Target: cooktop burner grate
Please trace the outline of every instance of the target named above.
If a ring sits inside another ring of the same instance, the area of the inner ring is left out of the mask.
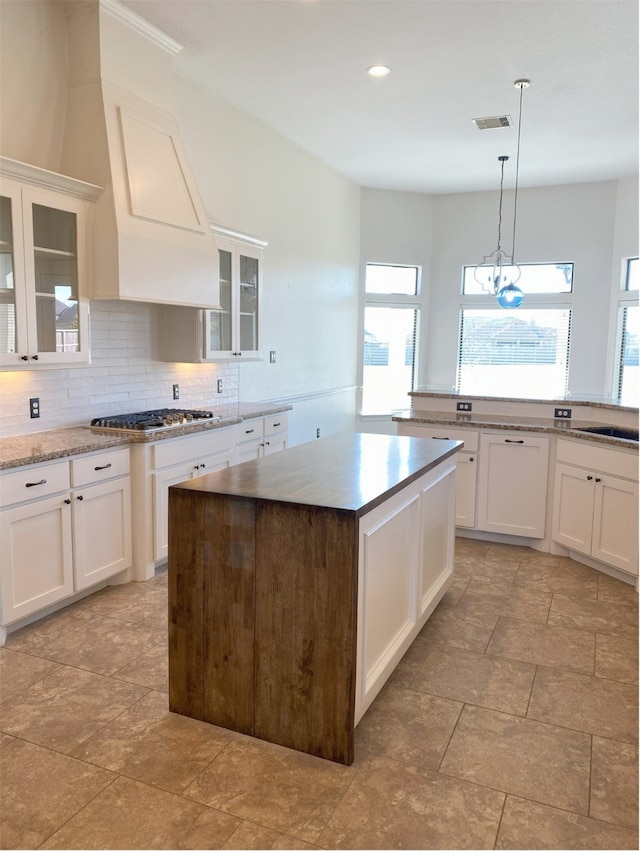
[[[211,411],[162,408],[141,412],[113,415],[95,418],[91,422],[91,427],[98,429],[114,429],[136,431],[147,431],[170,428],[193,423],[199,420],[221,420],[220,416],[214,415]]]

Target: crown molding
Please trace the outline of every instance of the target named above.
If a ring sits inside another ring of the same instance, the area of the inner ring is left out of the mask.
[[[172,55],[176,55],[183,49],[183,45],[153,25],[146,21],[117,0],[98,0],[99,8],[145,37]]]

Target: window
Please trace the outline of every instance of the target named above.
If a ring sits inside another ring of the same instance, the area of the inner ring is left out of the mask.
[[[466,395],[541,398],[563,398],[567,392],[571,322],[571,305],[564,302],[573,289],[573,263],[550,263],[546,264],[525,264],[521,266],[521,277],[517,284],[525,293],[525,307],[512,310],[500,309],[482,289],[473,276],[475,267],[465,267],[463,271],[463,303],[460,313],[460,336],[458,354],[457,390]]]
[[[364,330],[362,357],[362,399],[361,412],[365,415],[381,415],[409,407],[408,392],[414,389],[420,314],[419,293],[419,267],[367,263],[365,283]]]
[[[630,258],[625,263],[623,286],[619,297],[616,342],[616,355],[614,375],[614,397],[622,404],[634,407],[638,405],[639,391],[639,359],[638,354],[640,326],[640,316],[638,304],[638,296],[640,273],[638,258]]]

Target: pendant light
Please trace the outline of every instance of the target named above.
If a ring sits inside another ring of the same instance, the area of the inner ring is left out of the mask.
[[[501,164],[501,171],[497,246],[495,251],[483,258],[483,262],[474,269],[474,277],[484,290],[495,296],[500,307],[505,308],[518,308],[524,300],[524,292],[516,285],[521,275],[521,270],[515,262],[515,249],[520,149],[522,109],[522,91],[530,85],[530,81],[525,79],[515,81],[514,86],[520,89],[520,97],[517,144],[516,170],[514,204],[512,252],[509,256],[503,251],[501,243],[504,165],[509,159],[505,154],[497,158]]]

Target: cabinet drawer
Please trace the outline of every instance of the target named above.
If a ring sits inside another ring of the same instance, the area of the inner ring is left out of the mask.
[[[101,453],[93,454],[71,460],[71,467],[72,483],[74,487],[87,485],[112,478],[129,474],[129,448],[123,448]]]
[[[433,427],[429,425],[411,424],[400,423],[398,429],[398,435],[428,438],[441,439],[460,440],[464,442],[464,450],[474,452],[478,451],[478,432],[470,429],[442,426],[444,427]]]
[[[285,414],[278,414],[270,416],[264,418],[264,433],[265,437],[271,434],[279,434],[288,431],[288,416]]]
[[[152,464],[155,469],[195,460],[216,453],[233,449],[233,431],[230,427],[210,430],[202,434],[198,434],[182,438],[166,440],[157,443],[152,446]]]
[[[562,462],[630,479],[634,481],[638,480],[638,452],[611,449],[590,445],[584,441],[573,441],[558,439],[556,451],[556,460]]]
[[[41,498],[70,488],[70,479],[69,462],[65,460],[57,463],[42,465],[32,465],[10,473],[5,474],[0,477],[0,505],[4,507],[13,504]]]
[[[235,439],[236,443],[240,443],[257,439],[264,436],[264,418],[248,419],[240,423],[235,426]]]

